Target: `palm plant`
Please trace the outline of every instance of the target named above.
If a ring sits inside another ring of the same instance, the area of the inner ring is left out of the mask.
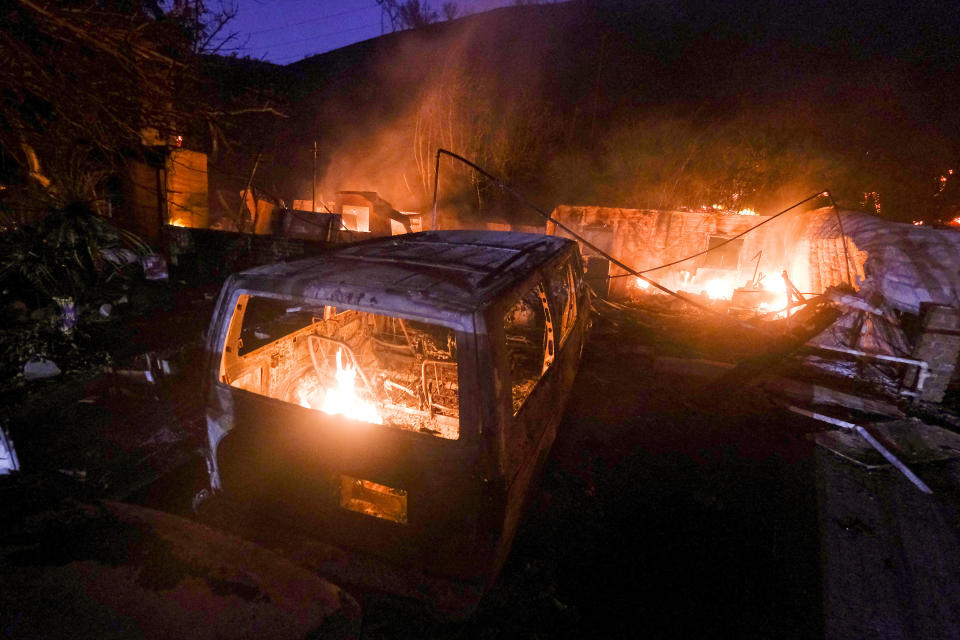
[[[44,299],[71,298],[76,302],[107,293],[131,275],[130,259],[150,253],[150,247],[134,234],[117,228],[96,214],[90,206],[83,202],[73,202],[61,208],[51,209],[35,226],[24,226],[0,236],[0,282],[6,287],[28,290],[40,302]]]

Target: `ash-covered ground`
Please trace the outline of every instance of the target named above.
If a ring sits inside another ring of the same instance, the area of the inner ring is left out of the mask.
[[[745,387],[739,394],[718,397],[709,379],[667,373],[657,362],[657,355],[685,350],[661,332],[637,325],[628,314],[596,317],[577,381],[542,480],[504,571],[471,620],[457,624],[436,621],[415,605],[390,598],[368,598],[365,603],[364,636],[371,638],[416,637],[468,638],[507,637],[755,637],[814,638],[823,636],[819,547],[812,441],[804,435],[817,427],[781,410],[759,391]],[[717,349],[731,350],[735,345],[716,343]]]
[[[579,374],[553,449],[502,574],[468,621],[439,620],[425,604],[397,597],[353,592],[363,609],[362,638],[625,637],[746,637],[819,638],[826,633],[813,433],[821,426],[788,412],[777,395],[746,383],[720,384],[728,363],[764,352],[766,342],[722,320],[668,305],[638,310],[608,309],[595,315]],[[172,350],[173,374],[151,386],[110,377],[64,386],[53,403],[53,393],[32,396],[13,432],[27,470],[15,483],[5,482],[2,495],[35,504],[44,495],[87,501],[110,497],[190,516],[190,499],[206,478],[197,451],[203,439],[198,380],[201,322],[169,332],[152,333],[158,350]],[[189,302],[193,314],[209,317],[210,297],[199,292]],[[41,490],[50,474],[57,477],[56,491]],[[176,340],[190,348],[175,351]]]

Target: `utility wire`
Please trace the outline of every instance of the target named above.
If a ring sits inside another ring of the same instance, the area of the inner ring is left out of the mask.
[[[490,180],[501,189],[511,194],[542,217],[581,242],[590,249],[607,258],[610,262],[627,271],[665,293],[681,300],[696,308],[721,318],[753,332],[760,328],[736,320],[716,310],[697,302],[646,277],[595,245],[571,228],[556,220],[525,197],[524,195],[478,165],[455,153],[439,147],[436,156],[434,194],[432,212],[432,228],[436,230],[438,211],[438,191],[440,158],[442,154],[446,155],[467,165]],[[821,195],[822,191],[807,199]]]
[[[820,191],[798,202],[742,232],[712,247],[702,251],[668,263],[636,272],[638,274],[647,273],[673,266],[704,255],[721,247],[747,234],[778,217],[813,199],[821,196],[828,197],[833,201],[828,191]],[[609,276],[609,278],[623,277],[634,275],[634,273],[627,273]]]
[[[284,26],[270,28],[246,32],[244,35],[253,35],[272,32],[285,30],[294,27],[306,24],[323,21],[329,19],[372,9],[377,8],[378,5],[375,4],[353,9],[292,23]]]
[[[254,47],[243,47],[247,49],[264,49],[282,47],[320,39],[335,36],[340,34],[349,33],[378,26],[375,22],[356,27],[338,30],[298,39],[261,45]]]

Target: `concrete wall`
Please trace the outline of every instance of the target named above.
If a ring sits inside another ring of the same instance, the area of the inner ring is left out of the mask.
[[[951,382],[956,374],[956,367],[960,353],[960,313],[957,309],[938,305],[924,305],[923,310],[923,329],[912,356],[929,364],[929,375],[925,381],[921,392],[920,399],[927,402],[938,403],[942,401]]]

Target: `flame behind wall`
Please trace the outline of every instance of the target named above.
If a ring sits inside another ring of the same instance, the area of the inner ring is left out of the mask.
[[[736,288],[746,287],[784,294],[783,271],[799,290],[805,293],[822,293],[827,287],[851,281],[855,288],[865,276],[866,253],[858,249],[852,238],[846,237],[846,253],[833,208],[812,209],[815,204],[796,208],[776,218],[715,212],[644,210],[603,207],[557,207],[552,216],[585,236],[594,244],[668,288],[714,299],[731,299]],[[615,266],[610,266],[609,294],[615,298],[631,297],[641,292],[656,293],[653,289]],[[849,256],[849,270],[845,265]]]

